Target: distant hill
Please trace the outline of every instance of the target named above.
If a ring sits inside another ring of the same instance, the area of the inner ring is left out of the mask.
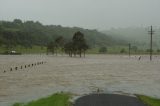
[[[115,29],[113,28],[109,30],[103,31],[102,32],[113,37],[115,39],[122,39],[135,46],[138,46],[140,48],[145,49],[149,48],[150,42],[150,35],[148,34],[149,28],[148,26],[148,28],[140,27],[130,27],[126,28],[119,28]],[[157,29],[153,29],[155,30],[155,34],[153,36],[153,45],[154,49],[159,49],[160,47],[160,28],[155,28]]]
[[[80,31],[84,34],[88,44],[91,47],[112,46],[110,45],[122,45],[126,43],[123,41],[117,40],[103,33],[99,32],[96,30],[92,30],[75,27],[63,27],[59,25],[43,25],[39,22],[30,21],[22,22],[21,20],[17,19],[16,18],[13,22],[5,21],[0,21],[0,44],[3,45],[10,45],[14,46],[19,45],[23,46],[28,47],[35,45],[42,46],[46,46],[50,41],[54,41],[58,36],[63,36],[66,40],[66,41],[70,40],[75,32]]]

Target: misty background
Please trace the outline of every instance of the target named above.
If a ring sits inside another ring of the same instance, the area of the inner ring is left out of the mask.
[[[153,25],[154,30],[156,31],[153,37],[154,49],[158,49],[160,45],[160,20],[159,22],[160,16],[159,12],[160,8],[160,5],[159,7],[160,1],[158,0],[0,0],[0,20],[11,21],[15,19],[20,19],[24,22],[29,20],[38,21],[44,25],[60,25],[64,27],[73,27],[73,31],[69,33],[74,33],[74,27],[78,27],[81,28],[94,30],[95,29],[113,38],[116,42],[119,40],[127,42],[132,44],[141,48],[149,48],[150,39],[150,35],[148,35],[149,25]],[[92,44],[94,44],[94,39],[96,39],[99,37],[93,37],[92,40]],[[106,42],[113,41],[107,38]],[[94,33],[96,36],[102,35]],[[108,43],[103,43],[106,44]],[[102,45],[104,44],[99,44]]]
[[[108,29],[113,27],[116,28],[120,27],[141,26],[149,26],[147,25],[159,26],[160,24],[160,13],[159,15],[160,5],[159,7],[160,1],[158,0],[0,0],[0,19],[3,20],[10,20],[10,21],[14,19],[22,19],[23,21],[28,20],[40,21],[44,24],[52,24],[56,25],[69,26],[71,27],[76,26],[91,29],[96,29],[103,30]]]

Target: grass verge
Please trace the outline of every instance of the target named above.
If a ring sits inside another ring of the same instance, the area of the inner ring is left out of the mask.
[[[69,93],[56,93],[58,94],[54,94],[48,97],[40,99],[35,101],[31,101],[31,102],[25,104],[23,103],[16,103],[12,105],[15,106],[70,106],[70,104],[69,100],[71,96]]]
[[[152,98],[147,96],[141,95],[137,95],[138,98],[144,103],[149,106],[160,106],[160,99]]]

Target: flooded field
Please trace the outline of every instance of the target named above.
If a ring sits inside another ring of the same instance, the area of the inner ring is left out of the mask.
[[[141,60],[138,60],[139,56],[133,56],[129,57],[124,55],[87,55],[86,58],[78,58],[80,57],[71,58],[67,56],[57,56],[33,55],[11,56],[2,56],[1,54],[0,59],[0,106],[8,106],[16,102],[25,102],[55,93],[56,92],[64,91],[73,93],[79,95],[95,92],[98,88],[102,91],[107,93],[116,92],[143,94],[156,97],[160,97],[160,56],[154,56],[152,63],[149,60],[149,56],[142,56]]]

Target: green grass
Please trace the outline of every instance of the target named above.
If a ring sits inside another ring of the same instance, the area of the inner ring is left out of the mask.
[[[26,48],[21,46],[18,46],[14,47],[8,51],[14,51],[19,52],[23,54],[33,54],[42,53],[46,53],[46,47],[41,48],[40,46],[34,46],[31,48]],[[8,50],[3,46],[1,46],[0,49],[0,53],[3,53]]]
[[[14,47],[8,51],[14,51],[19,52],[23,54],[39,54],[44,53],[42,54],[46,53],[47,49],[46,51],[47,48],[46,47],[34,46],[31,48],[26,48],[19,45],[19,46]],[[126,46],[110,46],[108,47],[107,48],[107,53],[105,54],[128,54],[128,47]],[[91,48],[86,51],[86,54],[99,54],[99,50],[100,48],[98,47],[94,47],[96,48]],[[135,54],[135,52],[131,50],[131,54],[135,55],[138,54],[149,54],[149,52],[147,52],[144,50],[138,50]],[[7,50],[4,45],[1,45],[0,48],[0,53],[4,53],[6,50],[7,52]],[[159,53],[155,51],[154,50],[153,54],[158,55],[160,54],[160,53]],[[125,53],[121,53],[119,52],[123,49],[125,49]],[[59,49],[58,52],[59,53],[61,54],[62,53]]]
[[[123,49],[123,47],[126,51],[127,54],[128,52],[128,48],[124,46],[111,46],[113,47],[109,46],[111,47],[107,47],[107,53],[105,54],[120,54],[121,49]],[[101,48],[97,47],[95,48],[88,49],[86,53],[91,54],[99,54],[99,49]]]
[[[107,47],[107,53],[105,54],[123,54],[128,55],[128,47],[126,46],[111,46]],[[138,52],[136,52],[132,50],[130,51],[131,55],[137,55],[142,54],[146,55],[150,53],[145,51],[147,50],[140,49],[138,50],[136,51]],[[91,48],[86,51],[87,54],[99,54],[99,49],[101,48],[97,47],[95,48]],[[160,55],[160,53],[159,53],[154,50],[153,54],[156,55]],[[125,52],[124,53],[120,53],[120,51],[123,49],[125,49]]]
[[[63,93],[56,93],[58,94],[54,94],[48,97],[44,98],[34,101],[30,102],[26,104],[22,103],[16,103],[12,106],[70,106],[70,104],[69,100],[71,96],[69,95],[71,94]]]
[[[160,99],[152,98],[147,96],[141,95],[137,95],[137,97],[147,105],[150,106],[160,106]]]

